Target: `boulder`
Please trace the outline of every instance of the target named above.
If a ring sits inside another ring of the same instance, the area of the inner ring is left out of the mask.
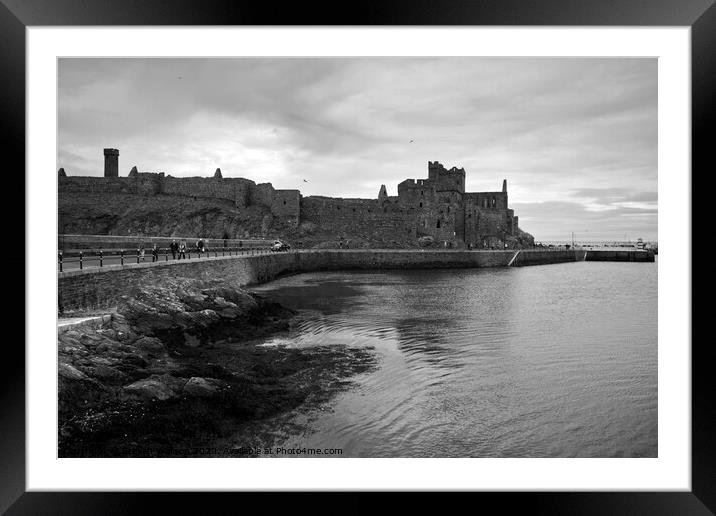
[[[218,392],[218,388],[213,381],[198,377],[191,377],[186,383],[183,388],[183,392],[190,396],[201,397],[208,397],[212,396]]]
[[[59,343],[58,348],[60,352],[67,354],[86,354],[87,352],[85,347],[80,341],[75,338],[69,337],[61,334],[59,338]]]
[[[120,343],[109,340],[101,343],[94,349],[98,353],[108,353],[114,351],[119,350],[121,345]]]
[[[219,305],[219,309],[228,307],[227,302],[232,304],[238,308],[243,313],[247,313],[258,308],[259,305],[255,298],[245,291],[228,287],[215,287],[202,290],[202,293],[209,297],[215,305]]]
[[[93,376],[105,382],[120,385],[124,383],[128,379],[127,375],[115,368],[107,365],[100,364],[94,369]]]
[[[231,302],[227,301],[222,297],[216,297],[214,300],[214,309],[219,316],[223,318],[233,319],[243,314],[243,311],[235,304]]]
[[[190,293],[180,292],[178,296],[182,302],[188,306],[192,310],[200,310],[206,308],[207,300],[207,296],[200,293],[194,292]]]
[[[116,340],[118,336],[116,330],[115,330],[111,328],[103,328],[103,329],[96,330],[98,334],[107,339]]]
[[[215,311],[208,309],[192,312],[184,312],[177,314],[176,321],[180,327],[191,329],[206,329],[221,320],[219,316]]]
[[[65,338],[79,339],[82,335],[79,331],[75,330],[69,330],[61,334],[60,339],[61,341]]]
[[[160,339],[153,337],[144,336],[135,341],[133,345],[138,348],[143,352],[147,353],[151,355],[160,355],[165,353],[166,349],[164,345]]]
[[[164,401],[177,396],[179,384],[183,383],[183,379],[174,378],[168,375],[153,375],[148,378],[140,380],[123,387],[122,391],[127,395],[147,400],[157,400]]]
[[[58,368],[58,372],[59,376],[65,379],[70,380],[78,381],[88,379],[87,375],[77,369],[71,365],[64,363],[60,363]]]

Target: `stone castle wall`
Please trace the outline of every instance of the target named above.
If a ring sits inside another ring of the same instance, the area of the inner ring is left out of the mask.
[[[414,213],[408,211],[396,201],[387,198],[382,202],[377,200],[363,199],[348,199],[313,196],[301,198],[301,220],[315,224],[325,230],[339,234],[352,235],[359,237],[370,237],[382,240],[388,240],[403,236],[415,238],[414,221]]]
[[[242,178],[215,178],[193,177],[185,178],[165,177],[161,182],[159,193],[170,195],[177,195],[208,198],[224,199],[234,202],[236,207],[247,207],[249,200],[249,193],[253,182]]]
[[[431,236],[436,241],[478,246],[495,244],[507,235],[514,235],[512,210],[506,210],[506,194],[498,192],[484,196],[484,201],[492,203],[490,208],[482,208],[483,194],[461,194],[455,191],[436,191],[432,187],[414,181],[410,183],[401,183],[398,196],[382,200],[358,199],[347,199],[312,196],[303,198],[301,202],[301,220],[311,222],[329,231],[351,235],[371,235],[380,239],[403,238],[415,239],[424,236]]]
[[[300,223],[300,212],[301,196],[299,190],[274,190],[272,196],[270,205],[272,215],[281,218],[291,225],[296,226]]]
[[[408,179],[398,184],[398,196],[389,196],[383,185],[376,199],[349,199],[314,196],[303,198],[299,190],[277,190],[269,183],[256,183],[245,178],[200,177],[178,178],[158,173],[140,173],[133,169],[130,177],[67,177],[60,172],[58,179],[60,192],[115,193],[127,193],[150,196],[155,195],[176,195],[229,200],[238,208],[253,206],[264,206],[287,227],[298,227],[303,222],[309,222],[327,231],[362,238],[416,243],[418,238],[428,235],[438,242],[458,246],[466,245],[479,247],[501,245],[518,233],[517,218],[509,207],[506,180],[501,191],[487,192],[465,192],[465,171],[461,168],[447,169],[436,161],[428,162],[428,179]]]
[[[300,192],[296,190],[275,190],[270,183],[256,185],[253,181],[242,178],[217,178],[195,177],[181,178],[166,176],[162,173],[140,173],[127,177],[76,177],[58,176],[58,193],[129,194],[151,196],[160,194],[229,200],[238,208],[244,208],[250,205],[257,205],[269,207],[275,216],[291,219],[298,223],[300,216]]]

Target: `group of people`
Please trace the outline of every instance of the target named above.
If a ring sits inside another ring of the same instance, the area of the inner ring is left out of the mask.
[[[169,247],[173,259],[186,259],[187,247],[185,240],[180,243],[173,239]],[[151,251],[152,257],[152,262],[158,261],[159,257],[159,249],[156,244],[153,244]],[[199,239],[196,244],[197,253],[202,253],[206,252],[206,247],[203,239]],[[145,261],[145,248],[142,244],[139,249],[140,258],[141,262]]]
[[[153,244],[151,252],[152,256],[152,262],[154,262],[158,261],[159,248],[158,248],[156,244]],[[140,259],[143,263],[145,260],[145,248],[143,244],[141,244],[139,250]]]
[[[179,259],[186,258],[187,249],[186,242],[177,243],[176,239],[172,241],[169,248],[172,254],[173,259]],[[199,239],[196,244],[197,253],[201,253],[206,252],[206,248],[203,239]]]
[[[186,244],[183,240],[180,244],[175,241],[177,240],[172,240],[169,248],[172,254],[173,259],[177,259],[177,254],[179,259],[186,258]]]

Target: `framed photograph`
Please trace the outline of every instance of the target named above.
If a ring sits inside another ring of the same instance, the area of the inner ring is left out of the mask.
[[[25,193],[25,349],[16,348],[5,379],[0,508],[13,515],[34,512],[95,514],[118,503],[134,514],[153,496],[136,492],[357,491],[465,491],[494,496],[503,507],[526,503],[537,513],[712,513],[716,507],[708,351],[691,337],[692,169],[705,166],[712,106],[716,11],[711,0],[652,4],[543,1],[537,4],[472,2],[386,2],[346,17],[308,5],[282,10],[250,3],[147,2],[141,5],[3,0],[0,11],[6,153],[17,157],[13,176]],[[182,511],[200,510],[206,499],[169,501]]]

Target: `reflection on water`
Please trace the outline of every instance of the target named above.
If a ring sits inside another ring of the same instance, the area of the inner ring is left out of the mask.
[[[343,448],[343,457],[657,457],[657,264],[583,262],[520,268],[301,274],[258,287],[254,290],[300,312],[289,334],[268,343],[296,346],[336,345],[373,346],[381,359],[377,370],[357,378],[357,387],[334,398],[328,410],[313,415],[305,433],[287,436],[283,447]]]

